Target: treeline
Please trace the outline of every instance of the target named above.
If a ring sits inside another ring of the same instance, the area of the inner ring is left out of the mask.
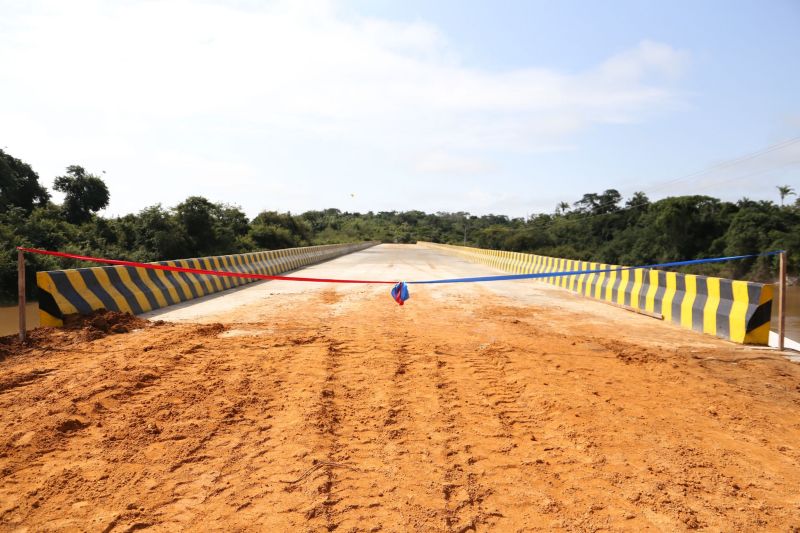
[[[775,249],[789,249],[789,272],[796,274],[800,265],[800,201],[783,205],[795,192],[788,186],[779,187],[780,203],[743,199],[733,204],[706,196],[680,196],[652,202],[641,192],[626,200],[615,190],[585,194],[573,204],[562,202],[553,213],[535,214],[527,218],[511,218],[501,215],[474,216],[464,212],[428,214],[420,211],[351,213],[332,208],[295,214],[266,211],[251,219],[237,206],[213,202],[195,195],[173,207],[152,205],[135,214],[106,218],[96,214],[108,205],[110,194],[102,178],[75,164],[54,180],[54,189],[64,193],[64,203],[55,204],[31,166],[0,150],[0,299],[8,303],[16,298],[16,245],[138,261],[152,261],[321,244],[375,240],[383,242],[411,243],[421,240],[514,251],[617,264],[633,265],[725,255],[740,255]],[[692,268],[692,272],[772,282],[777,271],[774,257]],[[35,285],[33,271],[89,265],[45,256],[28,256],[30,288]]]

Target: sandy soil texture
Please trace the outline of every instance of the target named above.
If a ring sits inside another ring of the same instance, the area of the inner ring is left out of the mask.
[[[513,299],[480,286],[445,293],[412,289],[412,299],[402,308],[392,303],[383,287],[328,287],[273,296],[269,308],[219,324],[155,323],[113,317],[35,334],[31,346],[6,345],[0,367],[0,531],[94,530],[359,531],[451,531],[630,530],[790,531],[800,529],[800,366],[769,352],[697,336],[608,306],[605,314]],[[636,321],[636,333],[630,333],[627,320]]]

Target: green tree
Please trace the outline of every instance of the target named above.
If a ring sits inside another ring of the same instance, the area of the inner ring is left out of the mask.
[[[219,203],[213,203],[204,197],[194,196],[188,198],[173,209],[176,218],[186,236],[192,255],[198,256],[224,254],[250,251],[251,245],[245,238],[249,229],[247,217],[238,207]]]
[[[778,189],[782,207],[784,204],[784,199],[788,196],[792,195],[796,195],[794,189],[788,185],[784,185],[775,187]]]
[[[39,182],[39,177],[28,164],[0,150],[0,209],[5,210],[15,207],[21,208],[30,214],[34,207],[45,205],[51,196]]]
[[[68,175],[56,177],[54,184],[54,189],[65,194],[63,207],[66,218],[70,223],[79,224],[89,221],[94,213],[108,206],[110,196],[109,191],[103,180],[98,176],[86,173],[85,169],[78,165],[70,165],[66,170]]]

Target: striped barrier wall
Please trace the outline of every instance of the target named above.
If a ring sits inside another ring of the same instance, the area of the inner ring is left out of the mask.
[[[591,298],[626,306],[639,310],[662,315],[664,319],[688,329],[712,335],[739,343],[768,345],[773,291],[773,285],[649,269],[630,270],[561,276],[539,279],[545,282]],[[422,242],[418,244],[501,270],[518,274],[614,269],[621,266],[520,253]]]
[[[105,266],[99,267],[37,272],[40,322],[41,326],[63,326],[63,316],[70,314],[88,314],[94,310],[103,309],[139,314],[257,281],[253,279],[168,271],[126,266]],[[294,269],[328,260],[373,246],[378,243],[362,243],[315,246],[266,251],[243,254],[163,261],[154,264],[209,270],[268,275],[278,275]]]

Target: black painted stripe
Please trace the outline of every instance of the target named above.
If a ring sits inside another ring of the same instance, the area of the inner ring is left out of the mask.
[[[150,288],[141,278],[136,268],[125,266],[132,281],[136,286],[143,293],[149,304],[151,309],[157,309],[161,307],[157,299]]]
[[[200,297],[196,290],[191,280],[186,273],[182,272],[174,271],[170,271],[173,275],[177,277],[185,283],[191,295],[190,299],[194,299]],[[166,262],[160,262],[161,265],[179,267],[180,265],[175,261],[170,261]],[[182,291],[183,290],[178,283],[178,289]]]
[[[190,272],[185,274],[189,280],[190,286],[193,287],[198,296],[199,297],[204,297],[207,293],[204,286],[203,280],[197,275]],[[185,260],[181,260],[181,266],[185,268],[191,268],[191,264]],[[188,267],[184,265],[189,265]]]
[[[583,277],[583,283],[582,285],[580,294],[584,296],[586,296],[587,292],[587,288],[589,285],[589,279],[591,275],[592,274],[584,274]],[[592,270],[592,268],[591,263],[587,263],[587,267],[586,270]]]
[[[217,256],[217,259],[220,265],[220,270],[227,272],[232,272],[230,265],[226,260],[226,256]],[[235,278],[226,276],[224,278],[227,284],[227,288],[232,288],[237,286]]]
[[[704,312],[706,303],[708,299],[708,278],[705,276],[697,276],[696,284],[697,290],[697,294],[692,307],[692,330],[703,332],[704,330]]]
[[[168,305],[173,305],[177,303],[172,296],[168,287],[164,284],[156,271],[152,269],[146,269],[145,271],[148,276],[153,283],[160,289]],[[181,292],[177,289],[176,292],[178,294]]]
[[[263,260],[260,252],[258,252],[253,254],[252,266],[254,270],[254,272],[261,275],[265,274],[263,270]]]
[[[666,271],[656,271],[658,276],[658,287],[655,294],[654,303],[654,312],[657,313],[663,314],[663,301],[664,295],[666,291]]]
[[[616,278],[612,287],[612,302],[617,303],[618,301],[618,297],[619,289],[621,285],[622,281],[622,271],[617,271],[616,274]]]
[[[730,313],[733,303],[733,292],[732,281],[725,279],[720,279],[720,303],[717,310],[716,316],[717,336],[728,338],[730,337]]]
[[[117,270],[117,267],[110,267],[103,270],[107,273],[107,274],[111,283],[125,299],[130,307],[134,314],[141,314],[143,311],[134,295],[122,281]]]
[[[214,279],[218,277],[207,274],[198,274],[204,283],[206,294],[211,294],[219,291],[217,284]],[[195,266],[193,267],[204,270],[214,270],[210,263],[207,267],[205,261],[199,258],[195,258],[191,260]]]
[[[111,296],[102,286],[93,270],[88,268],[81,268],[76,270],[90,291],[101,301],[105,309],[116,311],[121,311],[118,307],[117,303]]]
[[[760,300],[763,288],[763,285],[754,283],[747,283],[748,305],[746,315],[746,332],[750,332],[752,328],[750,326],[751,321],[756,312],[757,312],[760,305]]]
[[[624,298],[623,303],[628,306],[633,307],[632,300],[632,295],[635,283],[635,271],[631,269],[628,273],[628,280],[625,288],[624,289]]]
[[[210,294],[216,291],[216,289],[211,281],[208,275],[204,274],[193,274],[198,280],[202,288],[206,294]],[[192,258],[185,261],[191,268],[202,270],[204,269],[203,265],[195,258]]]
[[[220,266],[220,270],[227,272],[230,272],[229,267],[225,261],[223,256],[216,256],[216,260]],[[222,276],[224,281],[227,289],[235,287],[235,282],[234,278],[226,276]]]
[[[772,300],[771,300],[758,306],[747,322],[747,332],[750,332],[761,326],[771,321]]]
[[[201,275],[192,273],[186,273],[187,277],[194,283],[198,283],[195,287],[197,292],[200,297],[204,296],[209,293],[203,279]],[[191,260],[184,259],[180,261],[181,266],[185,268],[197,268],[192,265]]]
[[[269,255],[267,251],[261,253],[262,258],[261,261],[263,272],[266,275],[270,275],[270,267],[271,265]]]
[[[212,283],[213,291],[216,292],[223,291],[227,289],[226,282],[226,277],[222,276],[212,275],[208,275],[208,277]],[[199,263],[206,266],[202,267],[211,270],[216,270],[216,266],[213,260],[213,257],[205,257]]]
[[[242,261],[244,264],[244,268],[246,273],[251,274],[256,272],[253,262],[253,258],[251,253],[242,257]],[[251,277],[250,279],[246,279],[246,282],[250,283],[254,281]]]
[[[58,319],[63,319],[63,314],[56,302],[52,294],[41,287],[37,285],[37,292],[39,309]]]
[[[241,273],[240,269],[234,260],[232,256],[226,255],[224,258],[227,264],[228,270],[230,272],[237,273]],[[242,278],[235,277],[231,279],[233,279],[235,286],[239,287],[242,283]]]
[[[642,280],[638,297],[638,308],[642,310],[646,310],[647,293],[649,289],[649,274],[650,270],[646,269],[641,271]]]
[[[682,304],[686,296],[686,284],[685,275],[678,273],[676,276],[676,291],[671,305],[672,315],[672,321],[678,324],[681,324],[681,318]]]
[[[75,289],[63,271],[52,271],[48,273],[56,287],[57,291],[65,297],[76,309],[81,314],[88,314],[92,312],[91,306],[88,303]]]
[[[233,266],[234,271],[240,274],[245,274],[244,270],[241,264],[236,259],[236,255],[230,255],[228,256]],[[244,285],[248,281],[244,278],[236,278],[236,283],[240,285]]]
[[[187,296],[184,291],[180,283],[181,279],[176,272],[168,271],[163,271],[167,279],[172,285],[174,287],[180,301],[186,301],[191,299],[191,294]]]

